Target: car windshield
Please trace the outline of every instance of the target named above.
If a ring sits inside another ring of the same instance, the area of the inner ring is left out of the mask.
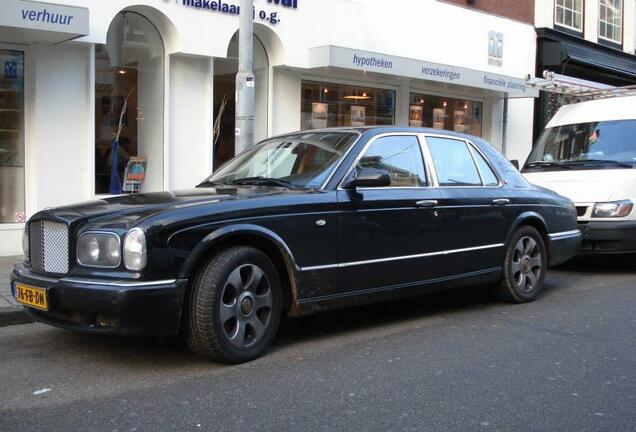
[[[541,136],[525,164],[524,171],[541,170],[586,169],[632,168],[636,162],[636,120],[620,120],[563,125],[546,129]]]
[[[274,138],[260,143],[231,160],[216,173],[206,180],[203,184],[226,184],[231,185],[246,184],[284,186],[295,188],[320,188],[335,168],[337,163],[359,135],[349,132],[306,132]]]

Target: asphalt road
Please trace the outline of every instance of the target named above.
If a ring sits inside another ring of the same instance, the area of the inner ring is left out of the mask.
[[[0,328],[0,431],[85,431],[320,430],[372,431],[431,430],[636,431],[636,257],[579,260],[548,275],[546,292],[539,301],[525,305],[510,305],[497,302],[484,290],[472,288],[393,303],[352,309],[285,321],[271,352],[262,359],[240,366],[221,366],[195,358],[178,341],[99,337],[70,333],[36,323]]]

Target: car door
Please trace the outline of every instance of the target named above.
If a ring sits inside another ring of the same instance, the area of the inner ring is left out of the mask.
[[[431,158],[436,180],[440,188],[441,198],[438,211],[443,218],[447,235],[444,240],[444,247],[448,252],[447,259],[448,276],[454,276],[496,268],[502,265],[504,254],[504,244],[509,226],[509,219],[506,206],[511,202],[508,192],[482,153],[468,141],[454,137],[426,135],[426,147]]]
[[[441,276],[443,272],[443,261],[440,256],[427,256],[440,250],[443,242],[442,221],[434,209],[440,198],[439,190],[432,186],[423,161],[421,144],[417,134],[381,135],[369,141],[351,169],[372,168],[388,170],[392,181],[388,187],[368,188],[359,188],[352,190],[338,189],[340,232],[339,276],[341,293],[389,288],[398,288]]]

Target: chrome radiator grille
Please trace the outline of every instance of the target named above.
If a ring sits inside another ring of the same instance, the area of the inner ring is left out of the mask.
[[[68,260],[69,252],[69,246],[68,229],[67,225],[63,223],[47,221],[34,221],[29,224],[29,238],[30,260],[33,270],[47,273],[64,274],[68,272],[69,268]]]

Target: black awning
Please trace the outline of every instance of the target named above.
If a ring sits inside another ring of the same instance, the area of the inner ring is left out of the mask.
[[[575,63],[636,81],[636,56],[611,48],[597,44],[550,29],[538,29],[539,43],[539,63],[543,63],[543,67],[556,66],[561,66],[567,63]]]

